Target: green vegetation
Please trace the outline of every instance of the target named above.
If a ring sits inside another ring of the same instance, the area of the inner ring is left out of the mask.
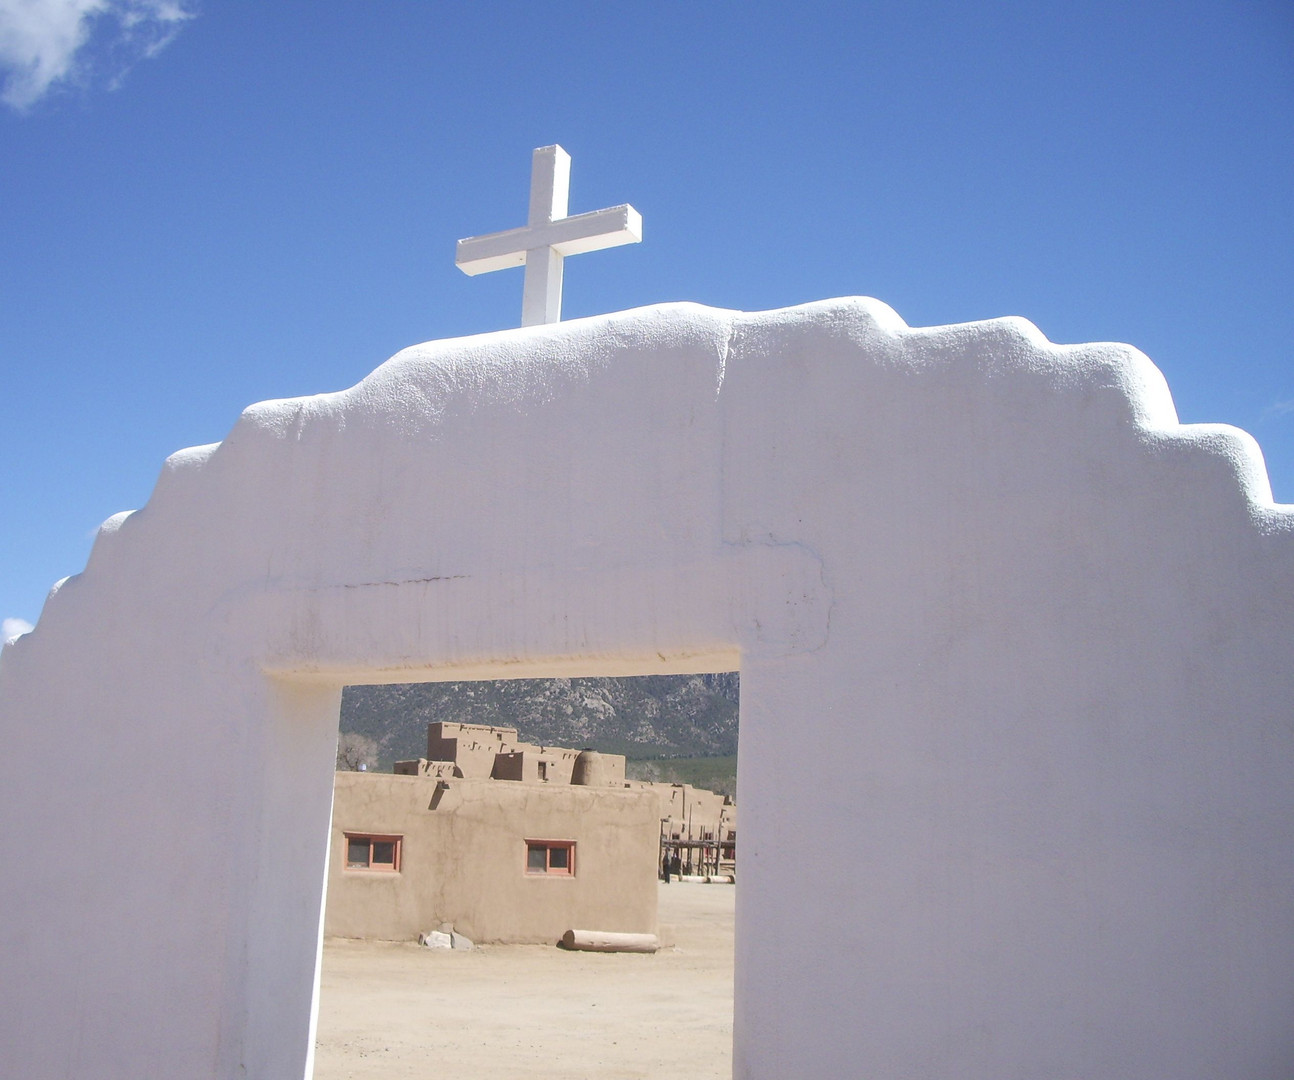
[[[628,779],[674,783],[683,783],[730,796],[736,801],[736,755],[711,757],[629,759],[626,763],[626,775]]]

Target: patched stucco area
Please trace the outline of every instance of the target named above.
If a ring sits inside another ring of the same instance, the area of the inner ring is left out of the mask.
[[[339,697],[345,683],[451,678],[741,670],[742,849],[738,900],[735,1073],[744,1080],[845,1076],[977,1080],[1286,1080],[1294,1063],[1294,672],[1294,514],[1272,504],[1258,446],[1234,428],[1178,425],[1166,385],[1149,360],[1125,345],[1055,346],[1020,319],[914,330],[876,300],[846,299],[753,316],[682,304],[412,347],[345,392],[252,406],[222,443],[171,457],[146,508],[106,523],[84,572],[55,590],[36,628],[0,656],[0,708],[8,755],[0,802],[8,836],[39,843],[39,854],[0,876],[0,1075],[29,1078],[300,1077],[308,1071]]]

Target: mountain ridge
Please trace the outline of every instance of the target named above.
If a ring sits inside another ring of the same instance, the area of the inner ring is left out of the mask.
[[[515,727],[521,739],[538,744],[594,749],[638,759],[735,756],[737,748],[739,674],[729,673],[677,676],[600,677],[347,686],[343,691],[340,731],[373,740],[377,769],[388,770],[395,761],[425,756],[427,725],[439,721]]]

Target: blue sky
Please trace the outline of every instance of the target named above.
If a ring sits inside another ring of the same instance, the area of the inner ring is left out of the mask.
[[[115,512],[144,505],[167,453],[222,438],[248,403],[348,387],[396,350],[419,341],[514,326],[520,316],[520,270],[467,278],[452,265],[455,239],[524,223],[531,148],[558,141],[572,154],[571,213],[631,201],[645,216],[645,242],[567,261],[565,318],[678,299],[753,311],[853,293],[882,298],[913,326],[1023,314],[1054,341],[1121,340],[1139,346],[1166,372],[1183,420],[1235,423],[1259,438],[1278,499],[1294,502],[1294,7],[1285,0],[878,2],[435,3],[400,0],[0,0],[0,618],[35,622],[50,584],[83,568],[96,525]]]

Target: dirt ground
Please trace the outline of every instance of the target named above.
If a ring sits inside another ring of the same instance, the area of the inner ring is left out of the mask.
[[[469,951],[431,950],[408,944],[328,940],[324,949],[314,1080],[398,1080],[433,1076],[447,1080],[508,1080],[556,1078],[728,1080],[731,1075],[734,886],[675,883],[659,886],[661,927],[672,927],[675,946],[652,955],[576,953],[545,946],[488,946]]]

